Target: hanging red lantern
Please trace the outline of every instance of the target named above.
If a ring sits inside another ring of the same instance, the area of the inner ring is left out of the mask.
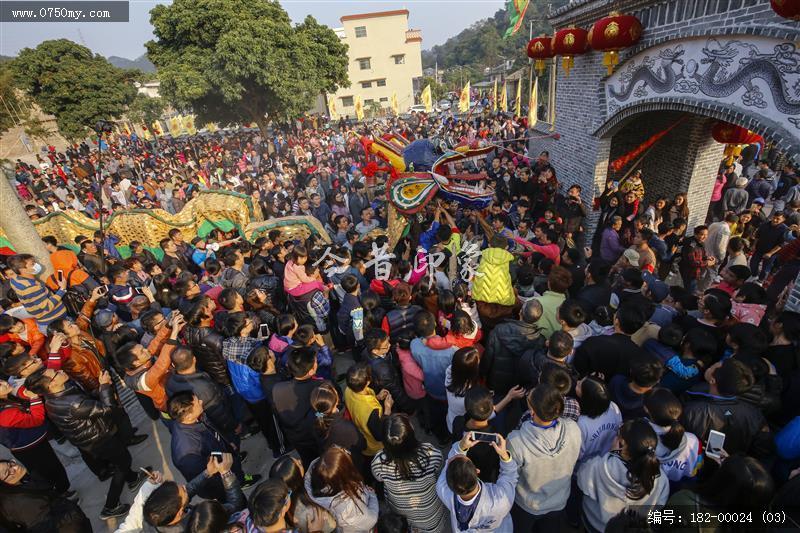
[[[553,37],[551,46],[553,55],[562,55],[562,65],[568,77],[570,70],[574,64],[574,56],[584,54],[588,48],[588,34],[587,30],[580,28],[570,28],[557,31]]]
[[[763,138],[757,133],[737,125],[721,121],[718,121],[712,128],[712,136],[716,142],[727,144],[746,145],[763,142]]]
[[[534,66],[538,75],[542,75],[546,66],[546,60],[551,58],[554,56],[551,45],[551,37],[544,35],[534,38],[530,40],[527,46],[527,56],[534,60]]]
[[[634,15],[622,15],[617,12],[612,12],[609,16],[595,22],[588,34],[589,45],[595,50],[604,52],[603,65],[607,67],[609,76],[613,71],[614,67],[619,63],[618,51],[634,45],[640,40],[643,30],[640,22]]]
[[[800,21],[800,0],[771,0],[771,7],[779,16],[796,21]]]

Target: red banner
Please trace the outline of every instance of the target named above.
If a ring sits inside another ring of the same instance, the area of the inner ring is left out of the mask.
[[[673,124],[664,130],[655,134],[638,146],[629,152],[611,162],[609,166],[616,173],[645,152],[645,151],[651,147],[685,119],[681,118]]]

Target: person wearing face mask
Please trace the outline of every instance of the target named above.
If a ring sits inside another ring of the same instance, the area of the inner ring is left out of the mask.
[[[42,265],[38,263],[32,255],[26,254],[18,254],[9,258],[7,263],[16,275],[10,282],[20,302],[28,313],[35,318],[39,326],[43,331],[51,322],[65,317],[67,312],[61,299],[65,292],[66,280],[60,281],[59,290],[53,293],[37,277],[43,270]]]

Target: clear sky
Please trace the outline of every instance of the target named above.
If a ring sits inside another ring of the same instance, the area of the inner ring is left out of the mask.
[[[409,27],[422,30],[424,50],[441,43],[478,20],[491,16],[505,4],[504,0],[363,0],[359,1],[343,0],[311,1],[303,0],[280,0],[283,6],[295,22],[300,22],[309,13],[322,23],[334,27],[340,26],[339,18],[344,15],[407,8],[410,12]],[[104,56],[117,56],[134,59],[145,53],[144,43],[153,37],[149,20],[149,10],[158,3],[169,3],[152,0],[130,0],[130,20],[126,23],[0,23],[0,55],[16,55],[20,49],[35,46],[44,40],[60,38],[66,38],[85,45]]]

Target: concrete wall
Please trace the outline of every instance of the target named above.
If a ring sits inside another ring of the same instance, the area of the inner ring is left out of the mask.
[[[421,57],[421,32],[408,30],[408,10],[399,11],[376,13],[372,17],[356,15],[342,17],[344,41],[348,46],[348,74],[352,86],[339,89],[335,94],[337,101],[337,110],[340,115],[355,116],[355,107],[344,107],[342,98],[360,95],[367,109],[369,99],[379,103],[384,107],[389,107],[392,94],[396,93],[401,112],[406,111],[414,102],[413,78],[422,76]],[[371,69],[361,71],[358,59],[369,58]],[[366,27],[366,37],[356,37],[355,27]],[[404,55],[404,64],[395,64],[394,55]],[[377,80],[386,80],[386,86],[377,87]],[[371,88],[362,88],[362,82],[371,82]]]

